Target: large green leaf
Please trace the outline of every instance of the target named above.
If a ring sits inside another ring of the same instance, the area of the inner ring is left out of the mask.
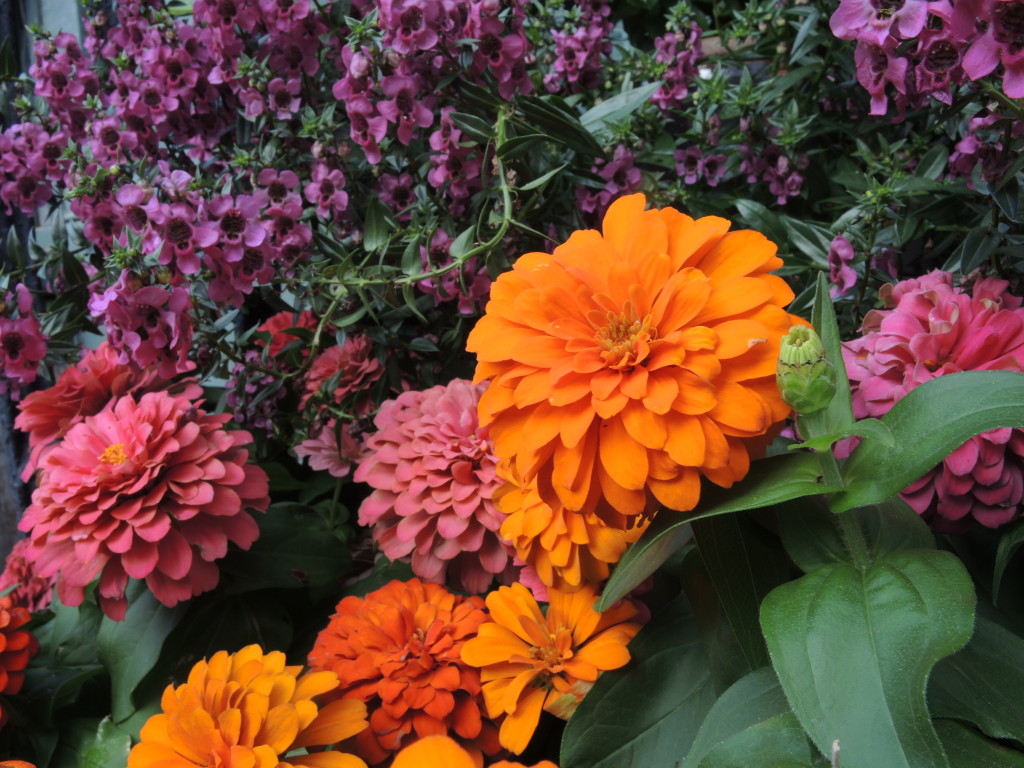
[[[615,603],[648,577],[690,538],[688,527],[693,521],[740,511],[762,508],[810,495],[832,492],[839,489],[822,484],[820,464],[815,456],[807,452],[775,456],[754,462],[746,478],[728,490],[704,484],[700,505],[692,512],[686,514],[664,509],[659,512],[647,530],[626,552],[616,567],[597,606],[600,611]]]
[[[770,663],[759,625],[759,608],[763,599],[772,589],[789,580],[792,575],[792,567],[776,538],[747,516],[737,514],[704,519],[693,523],[697,547],[720,599],[725,619],[730,627],[746,663],[745,672],[755,670]]]
[[[814,760],[814,750],[797,718],[790,712],[764,721],[716,746],[699,764],[699,768],[748,768],[755,765],[759,768],[810,768]]]
[[[771,667],[763,667],[742,678],[725,691],[708,713],[701,726],[686,759],[682,764],[682,768],[697,768],[705,756],[721,744],[740,734],[747,732],[779,716],[791,714],[791,709],[775,674]]]
[[[1019,520],[1011,526],[1007,526],[1000,530],[1001,535],[996,554],[992,579],[992,590],[993,602],[998,604],[998,597],[1004,573],[1010,560],[1017,549],[1024,540],[1024,521]]]
[[[930,470],[973,435],[999,427],[1024,427],[1024,373],[1004,371],[973,371],[949,374],[924,383],[912,390],[882,418],[894,438],[892,446],[868,437],[862,440],[841,470],[846,488],[832,498],[832,508],[836,512],[883,501],[898,493]]]
[[[925,698],[927,680],[934,663],[962,648],[972,633],[975,600],[970,577],[956,556],[939,550],[890,553],[860,570],[843,562],[827,565],[775,589],[762,604],[761,621],[773,665],[793,710],[822,753],[827,755],[835,738],[841,742],[843,768],[941,768],[949,765],[932,726]]]
[[[570,719],[564,732],[559,765],[563,768],[621,768],[625,766],[672,766],[688,752],[700,724],[717,697],[717,692],[710,683],[706,658],[691,611],[681,596],[665,606],[629,645],[632,661],[625,669],[603,673]]]
[[[964,649],[940,661],[932,672],[928,687],[928,699],[932,716],[951,718],[970,722],[992,738],[1013,739],[1024,744],[1024,678],[1024,640],[991,621],[978,617],[973,637]]]
[[[132,695],[136,687],[157,663],[165,640],[185,613],[186,605],[181,604],[172,609],[161,604],[141,582],[133,580],[128,587],[129,606],[123,621],[118,622],[104,616],[96,638],[97,653],[111,676],[112,716],[117,723],[131,716],[135,710]]]
[[[92,719],[78,719],[62,724],[59,745],[50,762],[49,768],[115,768],[126,764],[131,745],[130,737],[114,725],[108,717],[101,721]]]
[[[1005,745],[989,740],[968,726],[956,721],[943,719],[935,721],[935,728],[947,754],[951,768],[1024,768],[1024,754]]]

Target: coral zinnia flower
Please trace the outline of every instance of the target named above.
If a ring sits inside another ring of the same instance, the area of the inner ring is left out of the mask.
[[[421,391],[409,391],[383,403],[373,421],[378,431],[366,440],[366,454],[353,476],[356,481],[367,482],[376,490],[360,505],[359,524],[373,526],[373,539],[392,561],[411,555],[413,572],[425,580],[449,584],[469,592],[483,593],[495,577],[510,567],[511,552],[497,532],[503,521],[491,498],[500,485],[496,475],[496,460],[486,430],[479,427],[477,405],[483,387],[457,378],[448,384]]]
[[[366,708],[362,702],[344,698],[319,707],[314,698],[335,689],[338,680],[333,673],[321,671],[300,675],[301,666],[286,666],[284,653],[276,651],[264,654],[259,646],[251,645],[234,654],[221,651],[193,666],[186,684],[166,687],[161,700],[162,713],[152,716],[141,729],[140,742],[130,751],[127,768],[191,768],[210,766],[229,768],[367,768],[360,758],[340,751],[315,752],[287,757],[289,751],[310,747],[321,747],[341,742],[366,728]]]
[[[380,378],[384,370],[382,364],[374,355],[373,344],[369,337],[361,334],[347,336],[344,345],[332,347],[321,353],[314,360],[305,379],[305,391],[301,398],[300,406],[304,407],[311,397],[320,393],[323,385],[332,381],[334,389],[327,398],[340,405],[348,399],[350,408],[357,416],[368,412],[373,408],[368,388]]]
[[[863,336],[844,345],[843,354],[853,389],[853,408],[857,418],[881,416],[912,389],[929,380],[952,372],[975,370],[1001,370],[1024,371],[1024,310],[1021,298],[1007,292],[1007,282],[991,278],[976,282],[970,295],[954,287],[951,273],[936,271],[924,276],[883,287],[881,294],[887,308],[868,313],[862,326]],[[1018,516],[1024,499],[1024,430],[1003,428],[976,435],[950,454],[940,465],[905,490],[901,497],[939,531],[961,533],[969,529],[972,518],[989,527],[1000,527]]]
[[[571,594],[549,589],[550,604],[545,616],[527,588],[517,583],[488,594],[486,601],[491,621],[481,625],[476,636],[462,647],[462,659],[468,664],[481,668],[484,698],[489,716],[493,719],[505,714],[499,736],[501,745],[518,755],[526,748],[537,726],[542,708],[566,718],[601,672],[622,667],[629,661],[628,643],[640,629],[640,624],[629,621],[639,613],[631,603],[622,602],[602,613],[593,610],[598,596],[592,587],[586,586]]]
[[[390,768],[479,768],[474,760],[472,755],[447,735],[431,735],[423,738],[402,749],[395,757]],[[489,764],[489,768],[528,768],[519,762],[502,760]],[[558,768],[552,761],[544,760],[529,768]]]
[[[56,579],[53,575],[45,577],[38,574],[35,564],[28,552],[29,544],[28,539],[20,539],[14,545],[6,560],[3,572],[0,576],[0,594],[13,587],[9,593],[14,604],[25,607],[31,612],[42,611],[50,605]]]
[[[84,588],[99,575],[98,595],[105,614],[118,621],[128,607],[124,594],[128,577],[143,579],[158,600],[169,607],[215,587],[220,576],[214,561],[224,557],[229,541],[248,549],[258,536],[258,527],[245,508],[265,511],[269,503],[267,474],[260,468],[246,463],[251,436],[247,432],[222,429],[231,416],[208,414],[185,397],[158,392],[144,394],[137,403],[130,395],[118,399],[72,428],[60,443],[46,454],[31,504],[18,526],[31,534],[30,554],[42,576],[59,573],[57,588],[61,603],[78,606],[84,599]]]
[[[493,729],[482,721],[479,672],[463,663],[460,654],[463,645],[486,619],[483,600],[477,596],[463,597],[451,594],[442,586],[413,579],[406,583],[395,580],[362,598],[352,596],[342,599],[327,627],[319,635],[309,657],[310,667],[336,672],[340,680],[338,694],[367,702],[370,712],[370,728],[356,737],[356,752],[372,764],[381,763],[405,744],[424,736],[451,732],[488,753],[497,751]]]
[[[195,379],[188,379],[172,387],[153,370],[139,371],[119,362],[119,354],[105,341],[97,349],[86,351],[78,364],[67,368],[52,387],[29,394],[19,404],[19,413],[15,420],[15,427],[28,433],[31,455],[21,477],[26,481],[39,465],[43,453],[50,444],[64,436],[76,424],[103,409],[112,398],[131,393],[138,395],[145,392],[166,389],[176,393],[180,391],[192,400],[201,397],[202,391]]]
[[[507,516],[501,526],[501,534],[514,545],[518,559],[533,568],[544,585],[566,591],[573,591],[585,584],[596,585],[609,577],[609,565],[618,561],[629,544],[638,538],[644,529],[643,525],[624,530],[608,526],[598,515],[588,512],[579,513],[566,510],[563,506],[551,507],[542,500],[534,484],[527,488],[520,488],[509,482],[500,492],[496,501],[499,510]]]
[[[467,348],[478,355],[477,381],[492,379],[480,402],[481,423],[488,427],[498,456],[511,462],[517,483],[524,488],[536,479],[541,497],[551,506],[600,514],[619,528],[649,510],[649,494],[667,508],[691,510],[699,499],[701,474],[725,487],[746,476],[752,446],[764,445],[766,433],[789,413],[778,392],[774,376],[780,340],[796,319],[781,309],[794,295],[781,278],[767,273],[783,265],[772,242],[753,231],[727,232],[730,222],[713,216],[695,220],[671,208],[644,211],[644,195],[632,195],[615,200],[604,219],[604,232],[578,231],[551,254],[528,253],[494,283],[485,315],[469,335]]]
[[[39,651],[37,639],[29,632],[21,629],[32,617],[25,607],[15,605],[9,595],[0,597],[0,694],[17,694],[21,689],[24,682],[24,671],[31,657]],[[0,707],[0,726],[7,721],[7,712]]]

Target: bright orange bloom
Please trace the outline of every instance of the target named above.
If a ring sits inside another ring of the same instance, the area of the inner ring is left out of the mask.
[[[561,504],[553,508],[543,501],[534,483],[527,488],[519,488],[513,483],[507,483],[495,499],[498,509],[507,516],[500,529],[501,535],[512,543],[520,560],[533,567],[544,584],[565,591],[573,591],[586,584],[596,585],[609,577],[609,565],[618,561],[629,544],[636,540],[644,530],[644,525],[639,525],[627,530],[611,527],[596,514],[589,512],[578,513],[567,510]]]
[[[150,718],[141,730],[141,741],[129,753],[128,768],[192,768],[210,766],[222,768],[367,768],[364,760],[338,750],[286,756],[290,751],[308,747],[324,747],[347,739],[367,728],[365,704],[357,700],[340,699],[319,707],[314,698],[337,688],[337,676],[327,671],[309,672],[300,676],[301,666],[286,666],[283,652],[264,654],[258,645],[251,645],[232,655],[222,651],[194,666],[185,685],[165,689],[161,702],[163,712]]]
[[[396,755],[390,768],[482,768],[477,758],[459,745],[456,741],[445,735],[434,735],[423,738],[404,748]],[[521,763],[507,760],[502,760],[488,764],[489,768],[528,768]],[[544,760],[529,768],[559,768],[550,761]]]
[[[0,768],[37,768],[34,764],[19,760],[9,760],[0,762]]]
[[[25,676],[24,671],[31,657],[39,651],[38,641],[31,633],[20,628],[30,621],[31,615],[27,608],[14,605],[11,595],[0,596],[0,694],[16,694],[21,690]],[[6,710],[0,708],[0,726],[6,722],[8,716]]]
[[[464,662],[481,668],[483,692],[488,714],[492,719],[506,715],[499,732],[500,744],[518,755],[526,748],[536,728],[543,708],[566,719],[601,672],[625,666],[630,657],[626,646],[641,627],[631,620],[638,612],[632,604],[624,601],[600,614],[593,607],[599,596],[591,586],[569,593],[549,588],[550,605],[545,616],[527,587],[517,583],[490,593],[486,599],[491,621],[480,626],[476,638],[467,642],[461,651]]]
[[[460,655],[463,645],[486,619],[483,600],[477,596],[463,597],[451,594],[444,586],[413,579],[407,582],[394,581],[362,598],[352,596],[342,599],[327,627],[319,634],[309,657],[310,667],[334,671],[340,679],[338,694],[366,702],[370,712],[370,728],[356,738],[355,751],[372,764],[381,763],[408,743],[429,735],[453,733],[474,747],[491,754],[498,750],[493,725],[482,721],[479,672],[463,662]]]
[[[615,200],[604,217],[603,234],[593,230],[577,231],[551,254],[527,253],[493,284],[486,312],[469,336],[467,348],[479,357],[475,381],[492,380],[479,405],[481,425],[488,426],[498,457],[511,460],[517,483],[525,488],[536,478],[541,496],[552,508],[560,504],[570,511],[599,512],[609,523],[626,528],[631,518],[647,513],[654,501],[676,510],[691,510],[699,500],[701,474],[726,488],[746,475],[751,448],[760,449],[770,428],[789,414],[774,381],[780,340],[797,319],[782,310],[794,295],[782,279],[768,273],[782,266],[774,245],[756,231],[727,232],[730,222],[717,216],[694,220],[672,208],[644,211],[645,196],[637,194]]]

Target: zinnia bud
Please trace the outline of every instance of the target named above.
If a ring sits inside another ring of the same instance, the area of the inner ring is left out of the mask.
[[[805,326],[793,326],[782,340],[776,378],[782,399],[800,415],[813,414],[827,407],[836,391],[836,371],[827,357],[821,340],[814,330]]]

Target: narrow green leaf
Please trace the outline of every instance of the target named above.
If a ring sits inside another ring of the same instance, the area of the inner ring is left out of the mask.
[[[941,143],[935,142],[920,160],[914,171],[915,176],[933,181],[937,181],[947,168],[949,155],[948,148]]]
[[[541,176],[517,188],[521,191],[528,191],[542,186],[560,173],[567,167],[568,163],[565,163],[552,169]]]
[[[828,755],[834,738],[840,740],[843,768],[943,768],[949,765],[932,725],[925,699],[926,680],[936,662],[962,648],[972,634],[975,600],[971,580],[961,562],[949,552],[918,551],[887,554],[862,572],[843,562],[825,566],[774,590],[762,604],[761,621],[775,671],[798,718],[821,752]]]
[[[511,138],[504,142],[497,150],[498,155],[504,160],[512,159],[524,153],[541,142],[548,140],[548,137],[543,134],[537,133],[532,133]]]
[[[1017,549],[1024,540],[1024,521],[1018,521],[1001,529],[1001,535],[996,554],[993,573],[992,586],[992,598],[993,604],[998,605],[998,597],[1003,576],[1010,560]]]
[[[172,609],[161,604],[141,582],[132,580],[128,589],[129,606],[123,621],[117,622],[105,616],[102,621],[96,639],[97,654],[111,676],[112,716],[116,722],[123,721],[135,711],[132,695],[135,688],[156,664],[165,640],[184,614],[186,607],[184,603]]]
[[[945,717],[970,722],[991,738],[1012,739],[1024,744],[1024,698],[1020,695],[1024,687],[1024,640],[992,621],[979,617],[972,638],[964,649],[940,661],[932,673],[928,688],[929,709],[934,717]]]
[[[814,306],[811,323],[821,339],[826,353],[836,372],[836,393],[822,417],[826,433],[839,433],[847,431],[854,424],[850,385],[842,355],[841,341],[833,305],[829,293],[829,285],[824,272],[819,272],[817,281]]]
[[[665,606],[628,646],[632,659],[628,667],[602,674],[570,719],[563,735],[559,765],[563,768],[621,768],[625,766],[672,766],[688,752],[701,722],[718,696],[709,681],[706,658],[691,611],[684,598],[680,597]]]
[[[676,551],[689,540],[690,533],[683,529],[693,521],[738,511],[762,508],[810,495],[834,492],[837,488],[821,483],[819,461],[809,452],[772,457],[754,462],[746,478],[729,489],[723,489],[705,484],[700,504],[690,513],[681,513],[665,509],[661,510],[639,540],[628,549],[618,564],[598,604],[599,611],[618,601],[649,576]]]
[[[794,218],[782,216],[780,219],[786,227],[788,239],[792,246],[804,254],[811,263],[821,268],[828,268],[828,253],[830,249],[832,234],[822,226],[813,224]]]
[[[363,244],[366,251],[373,252],[385,247],[397,226],[392,214],[377,197],[371,197],[367,205],[364,227]]]
[[[6,246],[6,253],[11,265],[16,269],[23,269],[25,266],[25,252],[15,226],[11,226],[8,231]]]
[[[694,768],[700,765],[705,756],[718,745],[758,725],[781,715],[791,714],[791,709],[772,667],[763,667],[743,677],[722,694],[708,713],[681,768]]]
[[[495,126],[482,118],[467,113],[453,112],[451,117],[456,126],[468,136],[481,144],[487,144],[495,137]]]
[[[959,271],[965,274],[985,264],[1003,241],[1003,234],[997,230],[989,231],[987,227],[978,227],[967,233],[960,250]]]
[[[785,582],[792,576],[792,567],[774,537],[747,516],[737,514],[704,519],[693,523],[694,534],[698,549],[721,601],[726,618],[737,640],[749,672],[769,664],[769,657],[760,631],[758,613],[762,600],[772,589]]]
[[[590,109],[580,117],[581,124],[594,136],[599,139],[610,138],[614,126],[622,122],[646,103],[655,92],[663,85],[660,81],[632,88],[603,101]]]
[[[791,67],[801,59],[812,49],[816,42],[812,34],[817,31],[817,25],[820,19],[820,14],[816,8],[811,8],[806,18],[799,27],[797,34],[792,43],[789,63]]]
[[[922,476],[973,435],[999,427],[1024,427],[1024,373],[1004,371],[969,371],[950,374],[928,381],[913,389],[882,418],[895,440],[895,445],[887,446],[869,437],[863,439],[842,468],[845,489],[832,497],[832,508],[836,512],[880,502],[895,495]]]
[[[946,719],[935,721],[935,729],[947,754],[951,768],[1024,768],[1024,754],[1006,745],[992,741],[962,723]]]

